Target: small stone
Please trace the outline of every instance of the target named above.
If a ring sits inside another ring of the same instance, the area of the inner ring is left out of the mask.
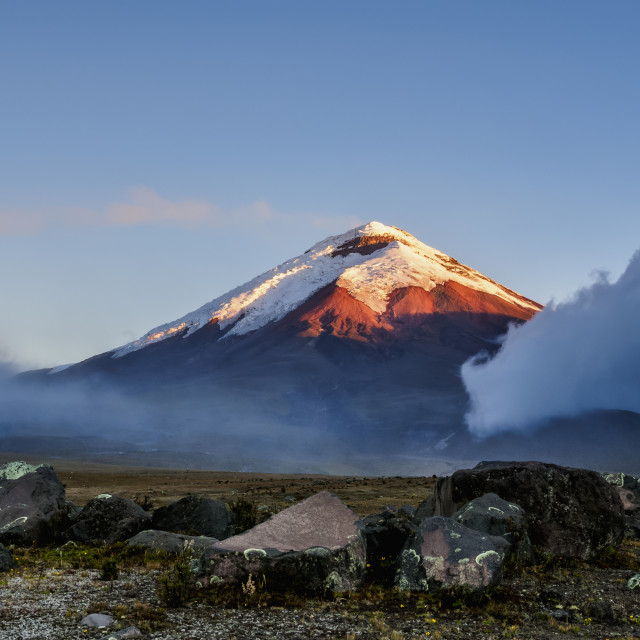
[[[95,613],[88,615],[81,620],[80,625],[93,628],[104,628],[109,626],[114,622],[114,618],[110,615]]]
[[[132,638],[139,638],[144,635],[135,626],[131,626],[122,630],[118,632],[113,633],[100,639],[101,640],[124,640]]]
[[[633,590],[638,589],[640,590],[640,574],[636,574],[630,578],[627,583],[628,588]]]

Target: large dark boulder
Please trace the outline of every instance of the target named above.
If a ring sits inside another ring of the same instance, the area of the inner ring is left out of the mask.
[[[77,517],[73,525],[68,531],[68,535],[73,539],[83,543],[96,542],[108,544],[126,540],[144,529],[148,529],[151,523],[151,517],[143,509],[130,499],[108,494],[102,494],[88,502]]]
[[[370,562],[374,559],[395,560],[403,548],[408,538],[415,530],[413,519],[413,513],[388,507],[383,512],[365,517],[363,521],[363,532],[366,541],[367,555]]]
[[[46,463],[36,467],[23,462],[12,462],[0,466],[0,542],[7,544],[29,545],[34,541],[43,527],[47,525],[52,517],[65,507],[65,490],[52,467]]]
[[[213,537],[223,539],[232,534],[232,520],[231,515],[225,503],[221,501],[195,495],[190,495],[172,504],[159,508],[152,513],[152,525],[154,529]]]
[[[407,590],[426,591],[433,587],[443,588],[457,586],[466,586],[476,590],[498,583],[502,577],[503,558],[509,543],[503,538],[484,534],[463,525],[450,518],[437,516],[422,520],[416,532],[409,540],[399,559],[395,580],[396,587]]]
[[[449,517],[467,503],[487,493],[495,493],[506,501],[518,504],[526,512],[528,534],[532,544],[543,551],[560,556],[587,559],[593,557],[606,547],[619,545],[624,535],[624,511],[617,491],[596,472],[536,462],[487,462],[478,464],[474,469],[457,471],[451,476],[438,480],[435,491],[435,514]]]
[[[155,551],[160,550],[172,553],[200,553],[207,548],[220,541],[214,537],[196,536],[192,536],[164,531],[154,530],[144,530],[134,536],[127,541],[130,546],[140,546]]]
[[[359,586],[365,573],[366,550],[361,521],[336,495],[323,491],[282,511],[248,531],[215,544],[202,554],[200,569],[200,581],[204,584],[241,584],[246,582],[250,575],[259,580],[263,575],[269,589],[282,591],[293,590],[304,593],[318,593],[347,591]]]

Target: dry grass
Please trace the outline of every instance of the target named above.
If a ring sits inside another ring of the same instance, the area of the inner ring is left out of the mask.
[[[257,506],[275,512],[290,505],[290,496],[299,500],[324,490],[334,492],[361,516],[378,513],[387,505],[409,504],[416,506],[432,492],[435,478],[365,477],[314,475],[268,474],[130,467],[54,459],[50,460],[39,458],[26,460],[33,464],[47,462],[52,465],[66,488],[67,498],[81,507],[100,493],[110,493],[131,499],[148,497],[156,508],[168,504],[189,494],[197,494],[232,502],[242,498],[255,502]],[[25,459],[19,454],[1,453],[0,464],[6,460]]]

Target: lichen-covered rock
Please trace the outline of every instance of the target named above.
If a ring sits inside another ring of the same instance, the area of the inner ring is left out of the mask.
[[[152,520],[153,529],[185,533],[195,532],[199,535],[223,539],[232,534],[232,520],[231,515],[225,503],[221,501],[195,495],[191,495],[171,504],[153,511]]]
[[[68,534],[72,539],[85,543],[95,541],[108,544],[126,540],[142,530],[148,528],[151,522],[151,517],[143,509],[130,499],[108,494],[102,494],[88,502],[77,517],[72,527],[68,530]]]
[[[415,534],[409,541],[399,558],[395,581],[396,587],[407,590],[425,591],[432,587],[468,586],[473,589],[479,589],[499,582],[502,577],[502,568],[504,557],[508,544],[504,538],[487,535],[466,527],[450,518],[436,516],[423,520]]]
[[[127,541],[130,546],[141,546],[153,550],[160,550],[175,554],[186,552],[200,552],[216,543],[220,541],[216,538],[201,536],[192,536],[164,531],[152,530],[144,530],[134,536]]]
[[[65,507],[65,490],[52,467],[46,464],[35,467],[19,461],[0,465],[0,542],[7,544],[29,545],[33,542],[42,526],[47,524],[53,515]]]
[[[596,472],[537,462],[496,462],[479,464],[474,469],[457,471],[451,476],[437,480],[435,492],[435,511],[437,515],[450,516],[471,500],[491,492],[522,507],[527,515],[528,535],[533,545],[547,552],[560,556],[588,559],[594,557],[606,547],[619,545],[624,535],[624,511],[617,491]]]
[[[488,493],[467,503],[452,515],[452,519],[467,527],[483,533],[504,538],[510,545],[509,552],[523,560],[531,556],[531,544],[528,538],[526,516],[523,509],[517,504],[504,500],[494,493]]]
[[[632,539],[640,539],[640,478],[620,473],[614,474],[603,474],[604,479],[615,488],[622,502],[625,513],[625,536]]]
[[[8,571],[16,568],[16,564],[14,560],[10,551],[0,542],[0,571]]]
[[[630,578],[627,583],[628,588],[634,590],[636,589],[640,590],[640,574],[636,574]]]
[[[366,549],[360,518],[336,496],[328,492],[321,492],[282,511],[250,530],[217,543],[204,552],[201,559],[199,581],[204,584],[244,584],[250,575],[259,580],[264,576],[270,590],[294,590],[304,593],[340,592],[359,587],[365,572],[366,562]]]

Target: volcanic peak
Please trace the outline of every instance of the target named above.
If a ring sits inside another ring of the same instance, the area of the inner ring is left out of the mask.
[[[403,230],[374,221],[321,241],[300,256],[291,259],[175,321],[155,328],[141,338],[114,351],[113,356],[118,357],[176,335],[186,336],[213,322],[226,331],[222,337],[245,334],[283,318],[328,285],[335,284],[376,314],[384,314],[394,291],[414,286],[429,292],[449,282],[457,283],[468,289],[497,297],[520,311],[513,316],[531,316],[540,309],[540,305],[504,287],[439,251],[424,244]]]

